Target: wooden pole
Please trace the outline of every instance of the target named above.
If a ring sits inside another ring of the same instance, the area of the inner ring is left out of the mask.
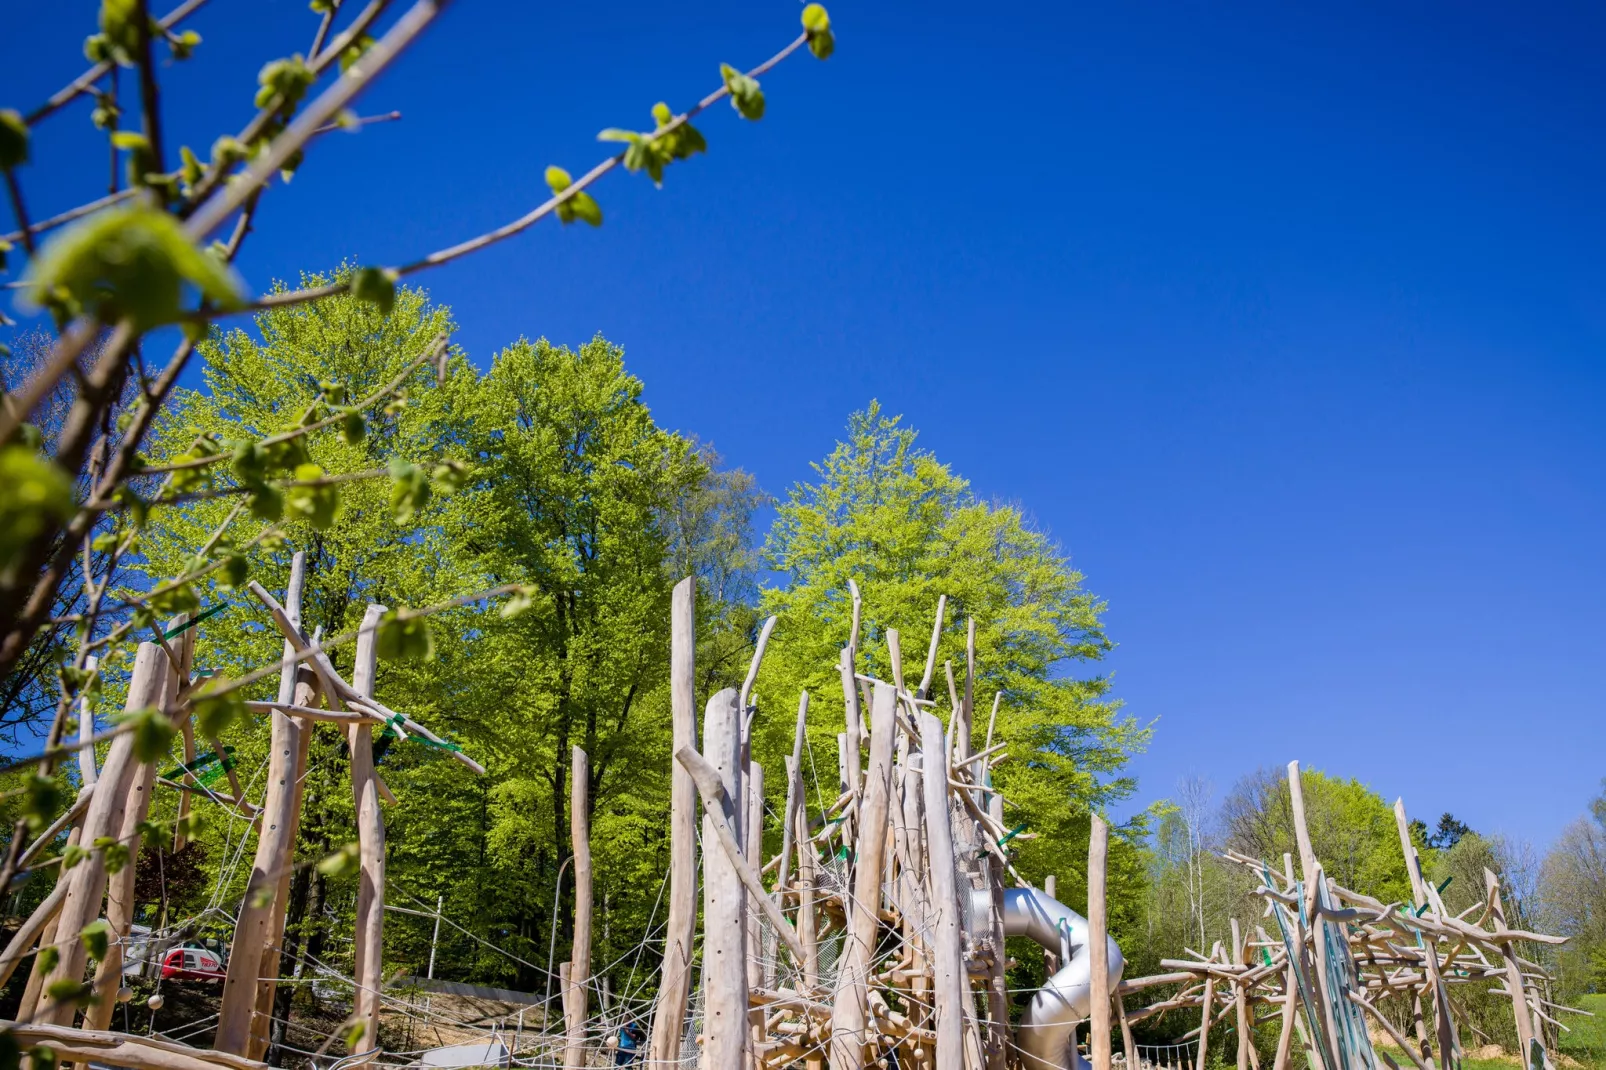
[[[47,990],[60,980],[83,981],[88,953],[77,936],[99,913],[108,886],[103,851],[94,850],[69,873],[72,881],[58,917],[54,941],[60,952],[58,964],[42,982],[43,992],[35,1019],[43,1024],[71,1026],[77,1004],[52,1000]],[[80,842],[91,844],[102,837],[119,835],[139,764],[133,756],[133,734],[123,732],[112,741],[84,822]],[[161,704],[167,688],[168,665],[165,652],[155,643],[139,644],[124,710],[131,712]]]
[[[1249,1054],[1252,1047],[1246,993],[1243,982],[1235,977],[1233,985],[1236,1019],[1236,1054],[1237,1070],[1249,1070]],[[1244,940],[1238,919],[1233,917],[1230,921],[1234,965],[1245,966]]]
[[[1511,1000],[1519,1042],[1519,1058],[1525,1068],[1532,1066],[1532,1046],[1536,1041],[1532,1019],[1525,997],[1525,985],[1514,944],[1509,941],[1502,941],[1499,946],[1505,969],[1506,985]],[[1492,909],[1493,921],[1497,931],[1508,929],[1498,877],[1486,867],[1484,873],[1488,901]],[[1543,1052],[1543,1044],[1540,1040],[1540,1047]]]
[[[1118,989],[1114,997],[1114,1003],[1122,1034],[1123,1058],[1124,1064],[1127,1070],[1138,1070],[1138,1056],[1130,1024],[1125,1010],[1123,998]]]
[[[1199,1034],[1196,1066],[1195,1070],[1206,1070],[1208,1063],[1208,1049],[1209,1031],[1212,1018],[1216,979],[1213,973],[1207,974],[1202,999],[1202,1014]],[[1212,960],[1216,955],[1212,954]]]
[[[253,1033],[264,957],[278,938],[269,934],[281,873],[288,879],[295,844],[300,751],[307,726],[278,710],[272,714],[268,777],[257,848],[231,946],[214,1046],[218,1051],[245,1056],[253,1050]],[[279,702],[312,705],[311,672],[289,662],[295,647],[286,639],[278,696]],[[283,608],[292,624],[299,628],[306,554],[300,551],[294,554]]]
[[[750,762],[747,769],[748,781],[746,802],[747,810],[744,824],[745,852],[748,865],[756,872],[760,872],[764,866],[763,851],[764,782],[763,766],[757,762]],[[750,992],[765,986],[762,929],[758,910],[750,910],[747,915],[746,954],[747,985]],[[755,1016],[750,1014],[752,1042],[756,1045],[765,1039],[764,1015],[761,1009]]]
[[[706,812],[703,821],[703,841],[710,846],[703,851],[704,923],[702,982],[704,1016],[701,1070],[742,1070],[747,1046],[748,995],[745,968],[745,890],[732,859],[711,845],[718,835],[713,820]],[[703,758],[716,769],[722,789],[731,800],[742,800],[741,759],[741,713],[736,689],[724,689],[708,700],[704,716]]]
[[[94,785],[98,779],[95,761],[95,747],[87,745],[94,735],[94,714],[89,690],[86,686],[80,695],[79,710],[78,737],[80,744],[85,744],[77,752],[77,761],[81,776],[81,787],[87,788]],[[99,660],[96,656],[91,655],[86,658],[85,668],[88,673],[93,674],[98,670]]]
[[[585,1026],[588,1015],[587,987],[590,979],[593,899],[592,870],[589,829],[589,766],[587,752],[575,745],[571,751],[571,776],[570,823],[574,865],[574,914],[569,976],[565,991],[566,1042],[564,1060],[565,1070],[580,1070],[586,1065]]]
[[[877,682],[873,694],[870,759],[866,775],[854,874],[853,898],[846,936],[839,960],[835,1004],[832,1015],[829,1060],[831,1070],[859,1070],[864,1065],[866,1049],[870,1040],[866,1025],[870,969],[875,951],[882,895],[882,871],[887,837],[892,754],[896,730],[895,709],[897,698],[892,688]]]
[[[1320,1038],[1313,1038],[1328,1070],[1341,1070],[1336,1064],[1333,1045],[1337,1033],[1334,1021],[1333,994],[1327,988],[1328,963],[1323,921],[1314,910],[1323,876],[1312,846],[1307,822],[1299,763],[1296,759],[1287,766],[1294,829],[1299,852],[1309,918],[1315,966],[1310,995],[1317,1008],[1317,1023],[1322,1034]]]
[[[118,873],[108,877],[106,919],[111,931],[106,955],[99,963],[95,974],[94,998],[84,1013],[84,1028],[104,1031],[110,1024],[122,978],[124,941],[130,933],[135,913],[135,880],[142,841],[138,829],[148,816],[156,771],[156,763],[139,763],[134,773],[116,837],[128,850],[127,860]],[[182,678],[187,682],[194,632],[191,628],[176,644],[179,664],[175,666],[165,653],[166,669],[162,710],[172,719],[181,719],[188,724],[188,711],[179,712],[178,697]],[[183,623],[182,616],[170,622],[169,631]]]
[[[806,741],[806,720],[809,700],[807,691],[801,691],[792,752],[786,762],[787,790],[782,828],[781,862],[775,887],[777,895],[781,895],[790,883],[794,830],[799,837],[805,836],[807,832],[806,822],[800,822],[796,815],[806,796],[801,767],[803,749]]]
[[[1044,962],[1044,973],[1045,979],[1050,978],[1059,970],[1061,966],[1057,949],[1050,949],[1045,947],[1043,952]],[[1049,873],[1044,882],[1044,891],[1048,898],[1055,899],[1057,890],[1057,876]]]
[[[1091,819],[1088,865],[1088,925],[1090,988],[1090,1050],[1094,1070],[1109,1070],[1111,1061],[1110,1005],[1106,897],[1105,893],[1108,835],[1107,824],[1095,813]]]
[[[948,798],[948,754],[941,722],[931,713],[923,710],[920,716],[923,796],[930,883],[936,916],[931,935],[931,950],[934,978],[933,1008],[936,1037],[936,1070],[961,1070],[963,1059],[963,1025],[965,1018],[965,974],[960,941],[960,930],[954,864],[954,849]]]
[[[688,770],[671,759],[671,842],[669,903],[662,980],[654,1012],[649,1058],[654,1064],[679,1063],[690,989],[696,918],[697,878],[696,786]],[[673,589],[671,621],[671,695],[674,751],[698,748],[695,700],[695,579],[687,576]]]
[[[360,871],[354,934],[355,1017],[363,1032],[354,1045],[357,1051],[374,1051],[377,1056],[380,1045],[379,1029],[383,975],[382,962],[385,872],[385,829],[374,766],[371,725],[352,725],[346,728],[359,847]],[[365,698],[374,696],[377,666],[377,629],[387,607],[370,603],[366,608],[357,639],[352,686]]]
[[[1446,987],[1440,974],[1435,939],[1428,937],[1423,940],[1423,961],[1434,998],[1436,1038],[1438,1042],[1440,1070],[1450,1070],[1454,1066],[1459,1046]],[[1402,798],[1397,798],[1394,808],[1396,826],[1413,895],[1413,904],[1419,911],[1425,908],[1428,902],[1426,882],[1421,871],[1421,862],[1410,836],[1409,822]],[[1428,1058],[1431,1053],[1424,1049],[1423,1058]]]
[[[934,623],[922,679],[917,694],[917,698],[928,699],[930,695],[942,628],[944,624],[947,598],[945,594],[939,597]]]

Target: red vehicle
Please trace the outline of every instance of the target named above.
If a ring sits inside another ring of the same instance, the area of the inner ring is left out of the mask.
[[[225,979],[225,973],[220,958],[214,953],[203,948],[184,947],[169,950],[163,958],[160,975],[166,979],[220,983]]]

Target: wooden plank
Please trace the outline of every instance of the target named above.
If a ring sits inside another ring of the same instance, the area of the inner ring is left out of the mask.
[[[896,693],[884,683],[878,683],[873,690],[870,757],[865,779],[854,873],[853,897],[847,930],[839,962],[828,1058],[831,1070],[861,1070],[871,1038],[867,1026],[869,976],[877,942],[882,896],[882,876],[887,838],[892,755],[897,727],[895,717]]]
[[[748,1000],[745,967],[745,926],[746,890],[737,871],[740,849],[735,842],[725,852],[710,848],[703,851],[704,917],[702,984],[704,1016],[700,1070],[742,1070],[745,1061]],[[702,758],[712,767],[727,802],[744,797],[741,770],[741,713],[736,689],[725,689],[710,698],[705,708]],[[718,829],[741,815],[730,812],[718,826],[712,814],[714,807],[707,805],[702,829],[705,844],[718,838]],[[688,765],[684,750],[676,754],[682,765]],[[725,828],[734,839],[741,830]]]
[[[248,1055],[252,1049],[253,1020],[257,1012],[262,962],[270,944],[269,929],[281,871],[288,875],[297,831],[295,801],[302,739],[309,727],[280,712],[271,715],[268,776],[257,848],[237,921],[226,972],[214,1049],[237,1055]],[[278,695],[279,702],[310,705],[311,687],[300,680],[304,673],[288,661],[295,648],[285,639],[283,650],[287,663],[282,667]],[[295,552],[283,607],[292,624],[299,628],[306,554]]]
[[[88,954],[77,936],[85,926],[99,916],[108,881],[102,850],[94,850],[69,872],[71,883],[58,918],[54,941],[61,949],[56,967],[42,981],[42,991],[61,980],[83,981]],[[134,757],[132,733],[122,733],[113,740],[99,774],[96,790],[85,818],[80,842],[93,844],[99,837],[118,835],[139,764]],[[165,695],[169,665],[164,651],[154,643],[139,644],[124,709],[129,712],[159,705]],[[76,1013],[75,1003],[55,1001],[42,994],[35,1019],[42,1024],[70,1026]]]
[[[1088,865],[1088,937],[1090,980],[1090,1048],[1094,1070],[1109,1070],[1111,1061],[1109,966],[1107,934],[1106,879],[1108,829],[1106,823],[1095,813],[1091,819]]]
[[[581,1070],[586,1065],[585,1028],[588,1015],[588,985],[590,980],[593,900],[592,862],[589,828],[589,765],[587,753],[577,745],[571,748],[570,803],[570,822],[573,857],[574,901],[573,932],[565,1001],[566,1038],[564,1058],[565,1070]]]
[[[346,729],[359,848],[360,873],[355,918],[354,941],[355,1019],[362,1027],[362,1034],[355,1044],[356,1051],[372,1051],[377,1058],[380,1045],[379,1027],[383,981],[383,927],[386,849],[386,835],[373,756],[372,726],[353,724]],[[370,603],[365,610],[356,644],[352,685],[364,697],[374,696],[377,667],[377,630],[387,607]]]
[[[692,961],[696,922],[697,874],[696,786],[689,772],[672,759],[671,774],[669,902],[661,985],[654,1011],[648,1056],[650,1063],[679,1063],[692,977]],[[687,577],[674,587],[671,614],[671,688],[672,744],[675,751],[698,748],[695,694],[695,578]]]
[[[948,800],[948,756],[942,724],[930,711],[920,711],[923,801],[925,813],[928,872],[936,916],[931,933],[931,952],[934,980],[935,1070],[961,1070],[963,1063],[963,1023],[965,1019],[965,975],[961,949],[957,890],[955,886],[954,847]]]

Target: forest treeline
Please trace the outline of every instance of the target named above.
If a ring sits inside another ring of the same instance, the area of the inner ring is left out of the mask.
[[[343,479],[338,499],[211,496],[151,516],[115,581],[138,590],[182,570],[231,511],[291,523],[235,566],[218,569],[184,612],[209,614],[198,630],[196,665],[230,678],[277,656],[280,640],[243,584],[283,590],[292,552],[307,554],[303,625],[329,636],[354,629],[370,602],[397,608],[437,604],[497,585],[518,584],[513,599],[440,613],[414,643],[381,660],[375,693],[486,766],[474,777],[436,746],[387,732],[375,742],[379,772],[396,801],[386,807],[388,903],[441,917],[435,976],[534,992],[553,991],[547,968],[567,955],[570,746],[587,750],[595,877],[595,971],[613,999],[639,1006],[654,991],[668,854],[670,589],[681,576],[696,576],[698,701],[743,679],[761,621],[779,619],[756,686],[755,755],[765,767],[774,829],[800,691],[812,696],[806,773],[813,813],[834,802],[842,697],[836,657],[851,629],[850,578],[864,593],[861,671],[889,677],[886,628],[900,629],[907,676],[920,678],[939,595],[949,599],[938,655],[984,712],[999,698],[994,735],[1013,755],[997,769],[1017,869],[1032,882],[1055,874],[1060,899],[1083,906],[1089,817],[1133,796],[1127,761],[1150,736],[1110,695],[1102,603],[1057,544],[1014,506],[988,501],[875,403],[850,416],[838,445],[777,500],[698,439],[657,423],[619,347],[600,336],[573,348],[520,338],[477,368],[455,347],[438,367],[418,361],[455,323],[423,290],[401,286],[388,313],[350,295],[259,313],[252,329],[215,330],[202,344],[204,385],[175,396],[145,452],[153,465],[190,453],[198,442],[260,437],[293,422],[336,382],[354,399],[405,376],[403,391],[339,436],[308,439],[301,462]],[[1243,869],[1219,860],[1228,846],[1277,864],[1294,845],[1286,779],[1262,770],[1237,781],[1218,804],[1199,780],[1117,828],[1109,864],[1110,921],[1134,974],[1227,937],[1230,920],[1260,921]],[[1549,959],[1566,995],[1606,982],[1606,795],[1544,857],[1444,817],[1411,833],[1452,910],[1478,901],[1484,866],[1498,871],[1523,922],[1577,938]],[[313,735],[281,973],[306,980],[350,974],[356,877],[325,861],[357,837],[343,736],[326,724]],[[206,826],[185,848],[142,851],[137,890],[143,922],[227,942],[255,845],[247,820],[203,803]],[[1305,788],[1315,851],[1342,885],[1390,902],[1410,898],[1391,804],[1358,781],[1310,771]],[[4,725],[23,751],[56,703],[59,627],[4,682]],[[432,919],[392,913],[384,930],[387,975],[422,974],[431,955]],[[223,739],[248,798],[261,799],[269,736],[265,716],[234,725]],[[1460,991],[1478,1034],[1509,1045],[1510,1016],[1489,997]],[[289,1019],[331,994],[329,983],[280,985],[276,1018]],[[1042,952],[1014,945],[1011,988],[1025,993],[1041,980]],[[128,665],[104,664],[98,715],[119,711]],[[43,870],[12,897],[11,914],[38,903],[55,877]],[[977,678],[965,679],[966,629],[976,623]],[[1193,1027],[1160,1018],[1142,1030],[1157,1040]],[[177,803],[172,792],[156,796],[154,817],[171,820]],[[78,775],[70,762],[55,773],[65,797]],[[6,796],[6,827],[21,813],[22,796]],[[271,678],[246,697],[272,698]],[[332,654],[345,674],[350,647]],[[977,715],[978,750],[990,719]]]

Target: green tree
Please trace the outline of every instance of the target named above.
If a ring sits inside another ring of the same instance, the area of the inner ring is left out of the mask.
[[[489,772],[475,778],[434,748],[382,737],[376,748],[380,774],[399,801],[386,811],[389,897],[403,906],[430,908],[443,896],[446,915],[473,935],[445,927],[437,973],[539,991],[554,923],[560,955],[567,948],[568,897],[552,898],[557,870],[569,852],[569,746],[588,751],[599,927],[595,960],[600,969],[645,937],[666,860],[668,603],[671,585],[687,570],[700,576],[703,643],[736,663],[752,610],[739,602],[752,589],[749,520],[759,498],[747,473],[720,470],[712,450],[655,425],[620,349],[599,337],[575,349],[522,340],[496,355],[482,376],[454,352],[441,375],[427,366],[409,374],[405,395],[369,420],[361,439],[317,441],[310,460],[337,477],[446,456],[464,463],[461,489],[413,504],[404,523],[397,515],[399,479],[350,483],[329,523],[289,520],[283,541],[259,557],[251,574],[272,591],[282,588],[293,549],[309,554],[303,625],[330,634],[354,628],[369,601],[401,609],[512,582],[522,591],[503,613],[472,606],[432,617],[433,659],[380,661],[376,694],[469,751]],[[209,341],[206,389],[184,394],[158,435],[159,457],[184,449],[203,430],[231,439],[278,426],[302,412],[328,366],[363,390],[392,380],[452,327],[450,312],[403,286],[388,317],[354,296],[261,314],[255,336],[241,330]],[[314,733],[282,972],[298,970],[302,954],[341,965],[356,891],[353,879],[325,875],[309,865],[355,837],[345,749],[338,731],[325,725]],[[230,675],[276,655],[278,644],[255,601],[213,582],[203,600],[234,607],[201,625],[198,662]],[[204,500],[161,516],[142,537],[143,564],[154,576],[171,573],[234,504]],[[242,821],[220,821],[205,835],[205,854],[215,880],[172,909],[179,918],[243,894]],[[387,930],[387,970],[423,970],[431,927],[392,918]],[[255,799],[266,755],[267,725],[264,718],[229,733],[243,779]],[[281,986],[281,1020],[292,999],[316,1000],[310,986]],[[350,648],[336,648],[335,665],[349,672]],[[250,698],[271,697],[272,679],[258,683]],[[632,985],[625,965],[612,980],[617,990]],[[652,970],[648,961],[634,964],[638,983]]]
[[[761,594],[761,610],[780,619],[756,689],[765,701],[756,745],[777,770],[790,745],[796,694],[806,688],[814,698],[809,722],[814,768],[834,765],[834,736],[842,724],[838,651],[848,643],[852,613],[848,580],[856,580],[864,599],[859,671],[890,680],[886,629],[900,630],[905,678],[912,688],[921,677],[938,598],[949,598],[934,687],[942,710],[948,706],[942,661],[952,661],[958,688],[963,689],[967,621],[976,624],[975,748],[984,745],[993,695],[1001,696],[994,739],[1008,743],[1013,758],[997,769],[997,786],[1010,803],[1005,819],[1040,834],[1037,839],[1012,841],[1021,871],[1031,878],[1055,871],[1072,902],[1084,877],[1089,812],[1127,797],[1134,788],[1124,764],[1147,741],[1148,731],[1121,714],[1104,675],[1074,675],[1111,648],[1099,618],[1105,605],[1087,590],[1059,547],[1014,507],[979,500],[965,480],[916,443],[916,433],[874,403],[849,418],[846,439],[814,467],[816,480],[795,485],[779,508],[764,548],[765,563],[784,578]]]

